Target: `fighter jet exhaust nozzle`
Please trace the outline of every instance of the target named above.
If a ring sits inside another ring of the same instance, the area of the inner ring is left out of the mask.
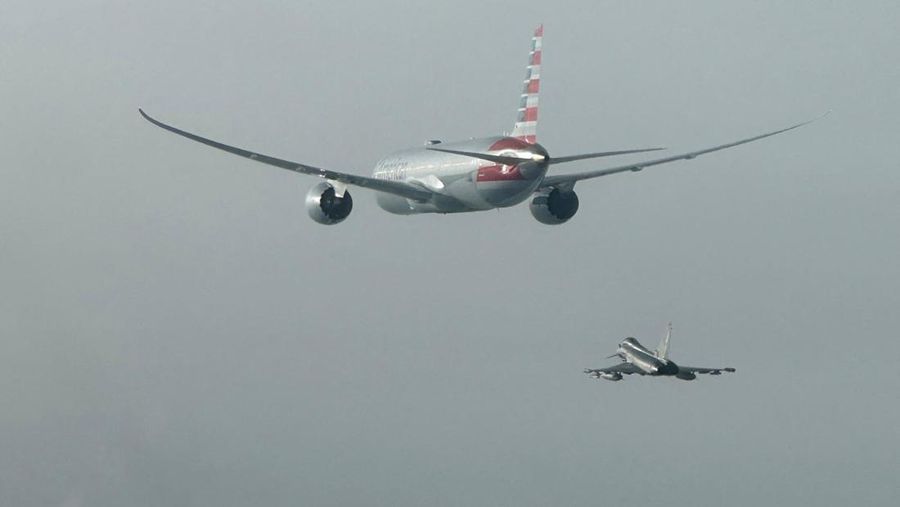
[[[659,375],[678,375],[682,373],[679,368],[674,362],[669,361],[659,367],[658,368],[656,373]]]
[[[555,225],[564,223],[573,217],[577,211],[579,206],[579,202],[576,192],[569,190],[562,190],[557,188],[553,188],[548,190],[542,190],[535,193],[529,206],[532,214],[538,221],[544,224]]]
[[[341,222],[347,218],[352,210],[353,202],[350,193],[345,190],[342,195],[338,195],[337,189],[330,183],[323,181],[310,188],[306,196],[305,204],[309,215],[315,222],[326,225],[333,225]]]

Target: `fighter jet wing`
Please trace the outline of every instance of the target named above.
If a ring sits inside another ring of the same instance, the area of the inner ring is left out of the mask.
[[[728,367],[724,368],[707,368],[684,366],[679,366],[680,371],[698,374],[702,374],[719,375],[723,372],[736,372],[735,368]]]
[[[546,176],[539,187],[546,188],[569,184],[573,185],[578,181],[625,172],[637,172],[647,167],[682,160],[690,160],[701,155],[748,143],[792,130],[804,126],[825,116],[830,113],[826,113],[820,117],[790,126],[785,128],[713,147],[657,159],[604,169],[600,169],[578,173]]]
[[[616,365],[609,367],[597,369],[587,369],[583,372],[587,374],[598,373],[609,373],[634,374],[645,375],[646,373],[642,370],[631,363],[623,362]]]
[[[151,123],[161,128],[200,143],[237,155],[259,162],[304,174],[312,175],[342,183],[397,195],[418,201],[427,201],[432,197],[433,193],[425,188],[398,181],[379,179],[332,171],[256,153],[205,138],[163,123],[147,115],[143,110],[139,109],[140,114]]]

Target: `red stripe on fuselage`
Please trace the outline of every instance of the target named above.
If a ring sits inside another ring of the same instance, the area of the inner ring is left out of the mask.
[[[525,179],[519,170],[517,166],[506,166],[496,165],[494,166],[487,166],[479,168],[476,180],[478,182],[509,181],[521,181]]]
[[[478,182],[501,181],[521,181],[525,179],[517,166],[492,165],[479,168],[476,180]],[[488,151],[517,150],[527,150],[532,147],[526,139],[533,136],[524,136],[523,138],[505,137],[495,142],[489,147]]]
[[[515,150],[526,150],[532,147],[529,144],[518,138],[510,137],[505,137],[491,144],[488,150],[491,151],[508,150],[506,149]]]
[[[533,135],[527,135],[517,136],[516,139],[521,141],[527,144],[535,144],[536,142],[536,135],[531,134]]]

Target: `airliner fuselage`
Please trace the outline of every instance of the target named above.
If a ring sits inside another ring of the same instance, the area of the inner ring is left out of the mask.
[[[536,137],[541,75],[543,26],[538,26],[533,34],[525,79],[522,83],[515,122],[509,136],[490,137],[454,143],[431,142],[423,147],[397,152],[376,163],[373,177],[326,169],[263,154],[215,141],[161,122],[139,110],[143,117],[158,127],[200,143],[268,165],[321,178],[305,195],[305,208],[311,219],[320,224],[333,225],[343,222],[353,210],[353,200],[348,187],[366,188],[377,192],[377,204],[388,212],[400,215],[471,212],[512,206],[528,200],[531,213],[539,222],[552,225],[565,223],[575,215],[579,207],[579,201],[574,189],[576,182],[608,175],[642,170],[646,167],[695,158],[701,155],[755,141],[800,127],[808,122],[710,148],[624,165],[568,174],[548,174],[548,166],[604,157],[653,151],[662,148],[650,148],[593,152],[550,158]]]
[[[394,153],[377,162],[373,175],[377,179],[398,181],[427,188],[440,197],[424,203],[393,194],[382,192],[377,193],[377,203],[383,209],[391,213],[405,215],[423,213],[449,213],[478,211],[511,206],[521,203],[534,193],[546,174],[549,164],[546,150],[539,144],[526,142],[512,137],[490,137],[455,143],[431,143],[425,147],[406,150]],[[511,165],[430,149],[438,148],[458,151],[471,152],[538,160]]]

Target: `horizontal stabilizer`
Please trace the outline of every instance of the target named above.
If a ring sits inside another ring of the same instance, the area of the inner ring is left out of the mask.
[[[626,172],[635,172],[640,171],[647,167],[664,164],[681,160],[691,160],[702,155],[749,143],[796,129],[809,124],[828,115],[830,111],[817,118],[774,131],[761,134],[748,138],[712,147],[662,158],[609,168],[592,170],[580,173],[546,176],[541,184],[541,188],[546,188],[563,185],[573,185],[578,181]]]
[[[546,160],[545,156],[538,154],[534,154],[530,157],[519,157],[504,155],[497,155],[448,149],[444,148],[429,147],[428,149],[432,151],[437,151],[471,157],[489,161],[505,165],[514,165],[529,162],[540,162]],[[549,164],[556,164],[588,159],[662,150],[666,148],[649,148],[645,149],[623,150],[600,152],[559,157],[553,157],[549,159]]]
[[[624,150],[603,152],[599,152],[559,157],[552,157],[549,163],[554,164],[563,163],[587,159],[630,154],[663,150],[666,148],[649,148],[645,149]]]
[[[455,154],[489,161],[504,165],[512,166],[523,163],[532,162],[540,162],[547,158],[539,154],[534,154],[530,157],[522,157],[495,155],[476,152],[469,152],[449,149],[428,147],[428,150]]]

